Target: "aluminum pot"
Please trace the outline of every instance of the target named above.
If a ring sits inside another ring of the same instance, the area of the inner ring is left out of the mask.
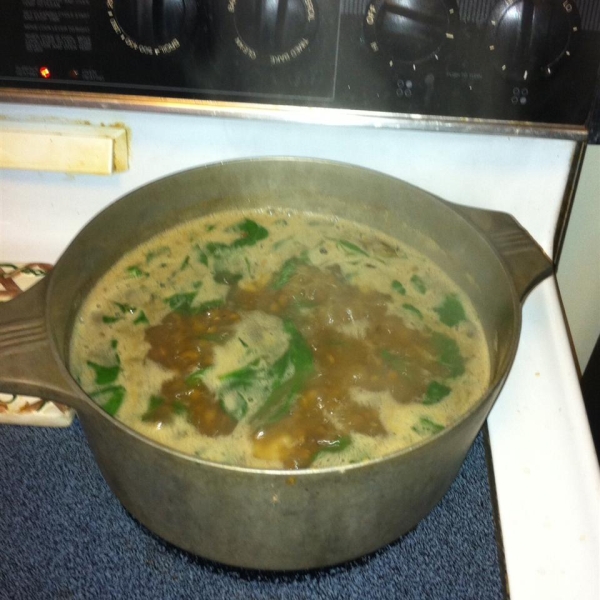
[[[453,205],[392,177],[358,167],[317,160],[278,158],[240,161],[211,165],[172,175],[130,193],[96,216],[75,238],[46,279],[0,309],[0,391],[38,396],[72,406],[78,415],[103,476],[127,510],[145,526],[173,544],[206,558],[239,567],[284,570],[317,568],[362,556],[398,538],[417,524],[437,504],[451,484],[504,383],[516,353],[521,323],[521,303],[530,289],[552,272],[552,263],[525,230],[508,214]],[[484,396],[453,425],[423,442],[385,457],[343,467],[294,471],[253,469],[216,464],[173,451],[139,435],[101,410],[73,381],[67,367],[71,332],[77,310],[96,281],[121,255],[158,232],[183,221],[224,209],[246,209],[271,206],[305,210],[342,217],[377,228],[420,250],[446,270],[471,299],[482,320],[491,356],[491,382]]]

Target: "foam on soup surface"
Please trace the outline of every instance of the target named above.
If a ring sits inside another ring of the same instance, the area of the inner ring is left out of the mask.
[[[359,462],[407,447],[446,428],[482,396],[489,382],[489,355],[482,327],[468,298],[434,263],[397,240],[352,222],[306,214],[270,210],[263,212],[224,212],[193,221],[158,235],[127,254],[101,278],[80,309],[71,342],[70,369],[82,388],[105,410],[135,430],[167,446],[215,462],[263,468],[307,468]]]

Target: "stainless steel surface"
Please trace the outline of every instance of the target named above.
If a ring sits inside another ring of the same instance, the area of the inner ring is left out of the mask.
[[[160,97],[81,92],[69,92],[5,88],[0,90],[0,102],[11,102],[72,107],[133,110],[146,112],[182,114],[304,123],[340,126],[352,126],[430,131],[449,131],[466,133],[538,137],[552,139],[587,140],[588,132],[584,126],[454,117],[434,117],[417,114],[401,116],[391,113],[355,110],[198,100],[194,100]]]
[[[369,170],[328,162],[284,158],[224,163],[180,173],[134,191],[98,215],[72,242],[47,280],[0,309],[0,390],[41,393],[75,407],[104,477],[126,508],[143,524],[172,543],[205,557],[236,566],[267,569],[304,569],[335,564],[375,550],[411,529],[436,505],[451,484],[506,379],[517,348],[521,319],[521,301],[532,286],[553,271],[551,262],[513,218],[505,214],[454,206],[399,180]],[[470,297],[482,320],[491,354],[492,379],[486,394],[471,410],[443,432],[401,452],[361,464],[320,470],[266,471],[215,464],[176,452],[145,439],[105,413],[77,387],[66,371],[71,326],[78,307],[95,281],[119,256],[148,237],[183,220],[224,209],[277,206],[337,215],[370,225],[415,246],[447,270]]]

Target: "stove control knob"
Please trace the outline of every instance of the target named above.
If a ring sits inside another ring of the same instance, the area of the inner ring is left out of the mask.
[[[580,25],[580,17],[573,0],[501,0],[494,8],[488,21],[488,45],[492,58],[492,62],[505,78],[511,81],[522,82],[541,77],[551,76],[559,62],[570,56],[569,47],[573,37],[578,32]]]
[[[416,68],[417,64],[432,59],[438,60],[443,46],[453,40],[458,22],[458,9],[456,0],[372,0],[368,6],[365,21],[365,38],[371,50],[390,62],[390,67],[396,62],[412,65]]]
[[[298,57],[309,47],[317,28],[317,15],[314,0],[228,0],[228,11],[233,17],[235,33],[235,43],[239,50],[250,59],[273,65],[286,64]]]
[[[196,13],[195,0],[107,0],[108,17],[114,30],[128,46],[145,54],[152,55],[167,54],[179,48],[181,44],[181,37],[190,26],[194,24]]]

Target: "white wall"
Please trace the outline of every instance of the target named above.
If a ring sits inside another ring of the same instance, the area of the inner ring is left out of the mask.
[[[562,252],[558,266],[557,277],[580,368],[584,371],[600,332],[600,146],[588,146],[579,182]]]

